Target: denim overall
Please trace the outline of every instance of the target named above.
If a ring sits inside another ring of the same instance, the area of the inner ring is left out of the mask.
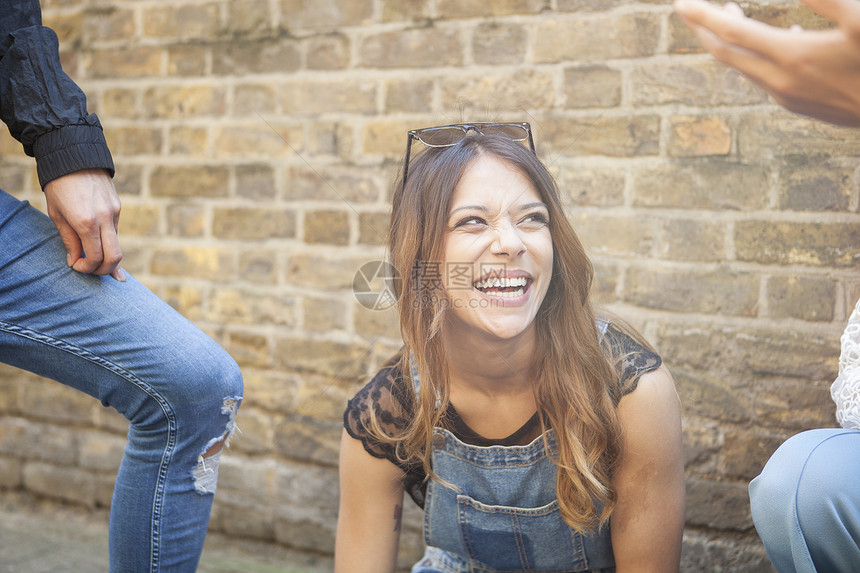
[[[412,573],[472,573],[525,572],[560,573],[583,571],[615,571],[609,526],[589,535],[578,534],[562,519],[556,494],[557,468],[546,453],[542,435],[526,446],[475,446],[464,443],[447,430],[435,428],[431,455],[433,471],[451,486],[430,479],[426,496],[424,533],[427,549],[422,560],[413,567]],[[546,435],[551,450],[555,450],[554,434],[550,429]],[[607,324],[599,321],[600,334],[606,331]],[[417,374],[413,369],[413,380],[417,382]]]

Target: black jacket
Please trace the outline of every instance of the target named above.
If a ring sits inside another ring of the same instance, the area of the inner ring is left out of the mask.
[[[41,10],[38,0],[0,0],[0,118],[8,127],[12,135],[23,144],[25,153],[36,158],[38,176],[42,187],[52,180],[69,173],[88,168],[104,168],[113,176],[114,166],[98,117],[87,113],[86,96],[62,69],[59,57],[57,36],[50,28],[41,26]]]

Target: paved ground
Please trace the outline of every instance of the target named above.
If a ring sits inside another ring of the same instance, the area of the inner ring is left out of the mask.
[[[105,513],[90,513],[58,505],[38,504],[3,497],[0,501],[0,573],[107,573],[107,517]],[[252,541],[229,539],[221,535],[209,534],[197,573],[321,573],[332,570],[332,562],[323,558],[315,559],[295,554],[280,546]]]

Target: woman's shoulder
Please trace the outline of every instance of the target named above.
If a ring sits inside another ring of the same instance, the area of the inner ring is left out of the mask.
[[[411,385],[408,378],[403,375],[401,364],[401,355],[398,354],[385,363],[367,384],[357,392],[353,398],[348,401],[344,414],[344,426],[350,436],[363,442],[366,450],[374,456],[391,459],[393,455],[392,446],[380,442],[373,437],[372,428],[375,424],[385,435],[398,436],[408,426],[412,411]]]
[[[662,364],[662,358],[651,348],[630,328],[614,322],[610,322],[604,332],[604,339],[610,351],[620,384],[620,395],[625,395],[635,390],[642,375],[657,370]]]

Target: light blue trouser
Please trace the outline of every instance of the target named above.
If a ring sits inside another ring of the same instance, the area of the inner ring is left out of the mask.
[[[217,474],[218,456],[203,460],[202,454],[228,437],[242,393],[241,375],[235,362],[212,340],[130,276],[123,284],[108,277],[85,276],[66,267],[66,253],[52,222],[37,210],[0,190],[0,361],[57,380],[88,394],[119,411],[130,421],[127,444],[114,489],[110,521],[110,568],[112,572],[195,572],[206,534]]]
[[[810,430],[794,436],[781,445],[766,464],[761,474],[750,483],[750,495],[753,520],[771,561],[779,572],[811,573],[816,571],[832,573],[860,571],[860,431],[837,428]]]

